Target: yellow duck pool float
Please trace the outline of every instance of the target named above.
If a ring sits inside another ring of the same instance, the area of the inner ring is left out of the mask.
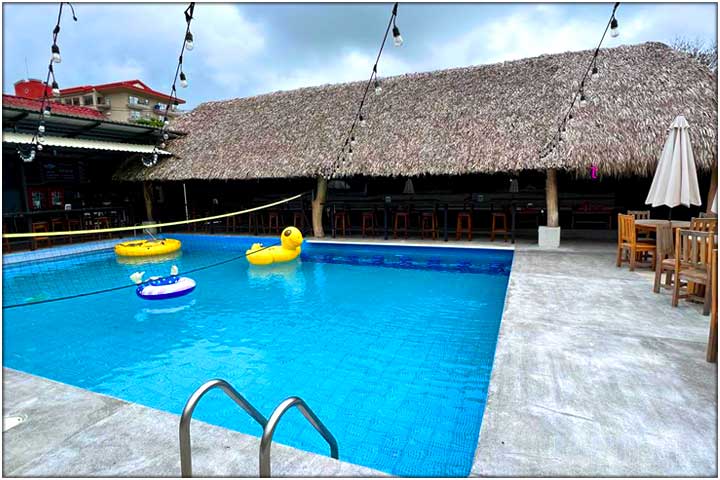
[[[116,254],[122,256],[138,257],[139,256],[148,256],[168,254],[176,251],[181,248],[181,243],[179,240],[166,238],[168,239],[159,239],[135,241],[116,244],[114,248]]]
[[[258,243],[253,244],[251,248],[246,251],[246,257],[249,262],[254,265],[267,265],[291,261],[297,258],[301,252],[301,245],[303,241],[303,237],[300,231],[294,227],[288,227],[283,230],[280,239],[282,244],[265,248],[262,244]]]

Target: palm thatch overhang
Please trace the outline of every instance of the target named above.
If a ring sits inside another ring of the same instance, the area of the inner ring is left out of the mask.
[[[369,94],[366,112],[367,126],[357,130],[353,159],[341,163],[336,176],[456,175],[556,168],[584,175],[591,163],[598,166],[602,175],[653,175],[671,121],[680,113],[689,121],[696,160],[699,169],[710,169],[717,155],[717,76],[685,54],[657,42],[601,50],[598,59],[599,77],[587,83],[588,106],[576,109],[561,147],[553,154],[542,159],[539,152],[553,134],[590,59],[591,51],[570,52],[494,64],[382,78],[382,95]],[[176,155],[146,169],[138,162],[127,163],[116,174],[116,179],[133,181],[206,179],[213,180],[310,177],[332,169],[365,85],[364,81],[294,90],[232,100],[206,102],[176,121],[176,127],[189,133],[167,146]]]

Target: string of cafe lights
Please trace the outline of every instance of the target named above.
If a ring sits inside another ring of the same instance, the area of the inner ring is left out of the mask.
[[[162,121],[161,134],[156,141],[151,157],[142,156],[141,161],[145,167],[150,167],[157,164],[160,149],[165,149],[165,141],[169,139],[168,128],[169,123],[168,114],[171,107],[176,109],[179,104],[177,93],[177,83],[179,78],[181,88],[188,88],[188,83],[187,76],[183,69],[183,60],[185,51],[191,51],[194,47],[194,38],[190,28],[194,12],[195,2],[191,2],[188,7],[184,12],[186,24],[186,30],[177,65],[176,70],[171,88],[170,99],[165,105]]]
[[[357,140],[355,136],[356,130],[356,126],[362,128],[366,127],[369,107],[363,112],[371,84],[374,86],[374,94],[379,97],[382,93],[382,87],[378,76],[377,67],[386,43],[391,28],[392,26],[393,42],[396,47],[402,46],[404,42],[399,29],[396,24],[397,13],[398,9],[398,3],[396,2],[393,7],[392,12],[375,61],[372,68],[372,72],[368,81],[365,86],[362,97],[352,123],[346,136],[336,160],[327,178],[329,180],[333,178],[338,168],[346,160],[351,162],[353,154],[353,148],[356,146]]]
[[[60,2],[57,21],[52,33],[53,37],[53,41],[51,47],[51,55],[48,66],[48,71],[43,91],[43,95],[40,107],[40,118],[37,129],[32,138],[29,151],[19,147],[17,153],[24,162],[31,162],[35,159],[37,152],[43,150],[45,127],[45,119],[51,115],[52,109],[49,99],[48,92],[48,85],[51,85],[51,92],[53,96],[60,96],[60,89],[56,78],[53,64],[60,64],[62,60],[59,47],[57,43],[63,11],[63,7],[66,3],[71,9],[73,20],[77,23],[77,18],[72,4],[68,2]]]
[[[581,108],[587,106],[587,96],[585,91],[586,83],[589,75],[590,80],[596,80],[599,76],[599,70],[597,64],[598,53],[609,30],[611,37],[616,38],[619,36],[619,24],[615,14],[621,2],[616,2],[613,7],[611,15],[598,45],[594,51],[591,59],[580,81],[578,89],[573,96],[570,105],[554,133],[552,139],[542,148],[539,158],[543,158],[555,152],[558,146],[564,142],[565,134],[568,123],[573,117],[573,110],[577,104]]]

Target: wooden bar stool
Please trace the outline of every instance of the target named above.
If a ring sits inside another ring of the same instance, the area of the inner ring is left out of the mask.
[[[110,218],[103,216],[97,218],[95,224],[95,229],[106,229],[110,228]],[[106,234],[107,238],[112,238],[112,233],[108,232],[106,233],[99,233],[97,236],[98,239],[102,239]]]
[[[68,219],[68,229],[69,231],[76,230],[81,230],[83,229],[81,220],[76,218],[70,218],[72,219]],[[68,239],[69,243],[73,243],[73,236],[69,235]]]
[[[495,212],[492,213],[491,236],[491,241],[494,241],[496,233],[503,233],[504,237],[504,241],[508,240],[507,215],[504,213]],[[500,228],[498,224],[498,220],[502,220],[502,228]]]
[[[248,232],[250,233],[259,234],[261,228],[264,235],[266,232],[265,224],[263,215],[258,213],[253,212],[248,215]]]
[[[268,229],[270,234],[274,232],[279,235],[280,233],[279,220],[280,222],[280,216],[279,212],[275,211],[268,212]]]
[[[404,234],[404,238],[407,239],[408,237],[409,215],[409,211],[399,211],[395,213],[394,224],[394,238],[397,239],[398,237],[398,231],[401,230]],[[402,219],[403,226],[399,229],[399,220]]]
[[[351,228],[350,224],[349,213],[345,210],[336,210],[334,217],[334,227],[336,234],[339,232],[338,226],[339,222],[342,226],[342,234],[343,238],[346,234],[346,225],[349,230]]]
[[[300,229],[302,232],[304,229],[304,217],[303,212],[294,212],[293,215],[293,226]]]
[[[362,212],[362,237],[365,237],[368,230],[374,238],[375,234],[375,212]]]
[[[437,221],[437,216],[434,210],[431,212],[422,212],[421,217],[421,238],[424,239],[427,235],[434,240],[438,238]]]
[[[458,214],[456,228],[456,240],[460,240],[463,234],[467,232],[467,238],[470,242],[472,239],[472,215],[468,212],[460,212]]]
[[[33,233],[38,233],[42,232],[47,233],[49,232],[49,227],[48,222],[43,221],[39,222],[34,222],[30,225]],[[49,237],[45,236],[46,237],[41,236],[37,237],[32,237],[31,248],[33,250],[37,249],[40,242],[44,242],[47,247],[52,246],[52,242]]]

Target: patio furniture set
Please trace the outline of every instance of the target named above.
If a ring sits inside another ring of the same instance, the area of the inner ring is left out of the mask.
[[[701,302],[703,306],[703,315],[711,314],[710,336],[707,355],[708,361],[717,361],[717,238],[718,228],[717,218],[707,217],[692,218],[690,222],[650,219],[649,212],[628,211],[628,214],[618,214],[618,238],[616,263],[618,267],[627,261],[631,271],[651,257],[650,265],[654,272],[653,292],[659,293],[661,287],[672,291],[671,303],[673,307],[678,307],[680,299]]]

